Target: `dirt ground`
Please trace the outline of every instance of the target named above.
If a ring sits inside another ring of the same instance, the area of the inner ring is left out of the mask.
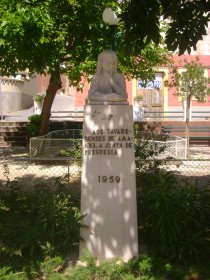
[[[190,149],[190,153],[189,158],[196,159],[210,159],[210,147],[208,146],[191,146]]]

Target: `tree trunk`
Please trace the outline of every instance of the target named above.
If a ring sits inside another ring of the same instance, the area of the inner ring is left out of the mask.
[[[46,92],[46,96],[44,100],[43,107],[41,115],[41,122],[39,131],[39,135],[41,136],[47,134],[49,126],[50,114],[52,105],[56,94],[57,90],[61,88],[62,84],[59,70],[51,73],[51,75],[48,87]]]
[[[188,159],[189,153],[189,134],[190,130],[189,132],[190,115],[190,110],[191,100],[189,99],[187,99],[186,110],[186,116],[185,131],[185,137],[187,140],[187,149],[186,154]]]

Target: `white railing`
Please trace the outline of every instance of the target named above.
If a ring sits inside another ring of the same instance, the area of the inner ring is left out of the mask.
[[[149,134],[144,137],[144,132],[141,133],[140,141],[147,144],[147,151],[158,151],[163,150],[159,153],[157,152],[157,156],[151,156],[155,159],[182,159],[186,159],[187,157],[187,150],[188,140],[184,138],[182,138],[178,136],[173,136],[165,134],[151,134],[151,138],[147,138]],[[160,140],[155,140],[156,137],[160,138]],[[150,139],[154,137],[152,135],[157,136],[152,139]],[[165,140],[161,140],[161,138],[163,139]]]

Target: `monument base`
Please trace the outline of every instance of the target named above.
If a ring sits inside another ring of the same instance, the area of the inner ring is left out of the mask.
[[[136,189],[135,166],[133,123],[133,114],[132,106],[126,105],[86,105],[84,113],[83,148],[83,158],[81,192],[81,213],[85,215],[82,221],[81,236],[83,240],[80,245],[80,256],[87,250],[93,256],[99,259],[112,258],[119,258],[127,260],[138,255],[137,215],[136,206]]]

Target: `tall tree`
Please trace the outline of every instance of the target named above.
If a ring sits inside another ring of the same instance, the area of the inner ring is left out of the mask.
[[[176,90],[175,94],[181,97],[184,102],[186,102],[185,136],[189,143],[189,131],[190,115],[191,103],[193,96],[198,100],[196,101],[203,103],[207,101],[207,98],[210,93],[210,88],[209,84],[210,82],[209,78],[205,77],[205,69],[199,61],[198,57],[195,61],[187,62],[186,60],[184,66],[185,70],[180,73],[177,67],[174,67],[173,70],[171,80],[169,83],[169,87],[174,88]],[[188,147],[187,154],[189,154],[189,145]]]
[[[161,33],[160,18],[167,21],[169,27],[166,32],[165,37],[165,41],[169,50],[174,51],[178,50],[180,55],[186,51],[190,52],[192,46],[195,50],[198,39],[201,40],[203,35],[206,35],[206,28],[210,19],[210,1],[206,0],[169,0],[171,1],[163,0],[121,0],[121,5],[123,6],[121,15],[125,30],[125,44],[126,42],[128,52],[138,54],[138,52],[152,41],[157,44],[159,44],[161,39]]]
[[[4,0],[0,4],[0,67],[1,75],[9,75],[22,70],[29,68],[30,73],[36,72],[41,74],[46,73],[50,74],[50,80],[43,106],[40,132],[41,136],[47,132],[51,107],[57,90],[61,88],[61,76],[65,71],[66,64],[74,70],[71,73],[72,83],[78,80],[81,73],[81,64],[88,56],[91,60],[94,57],[97,44],[101,36],[98,36],[102,28],[94,29],[97,21],[98,9],[93,5],[93,1],[84,1],[84,6],[80,6],[76,1],[60,0],[62,1],[49,0],[45,1],[39,0],[16,0],[12,1]],[[90,45],[87,39],[88,37],[90,42],[94,37],[94,44]],[[90,2],[88,13],[86,12],[88,2]],[[92,25],[92,34],[90,31]]]
[[[61,88],[61,74],[67,74],[71,85],[78,85],[82,76],[89,78],[94,71],[98,53],[104,49],[109,47],[110,39],[109,28],[102,22],[102,13],[104,8],[110,3],[115,8],[117,1],[106,1],[86,0],[82,1],[76,0],[48,0],[44,1],[40,0],[2,0],[0,4],[0,75],[9,75],[28,68],[31,73],[46,73],[50,74],[50,80],[43,106],[41,117],[40,135],[46,134],[48,127],[51,107],[57,90]],[[121,68],[128,77],[139,75],[144,79],[150,79],[153,72],[153,67],[158,65],[165,64],[167,60],[167,53],[166,49],[157,46],[153,43],[145,49],[139,52],[139,60],[134,59],[134,56],[126,56],[121,38],[123,37],[123,33],[119,32],[117,37],[118,55],[120,59]],[[121,23],[118,31],[124,26]]]

